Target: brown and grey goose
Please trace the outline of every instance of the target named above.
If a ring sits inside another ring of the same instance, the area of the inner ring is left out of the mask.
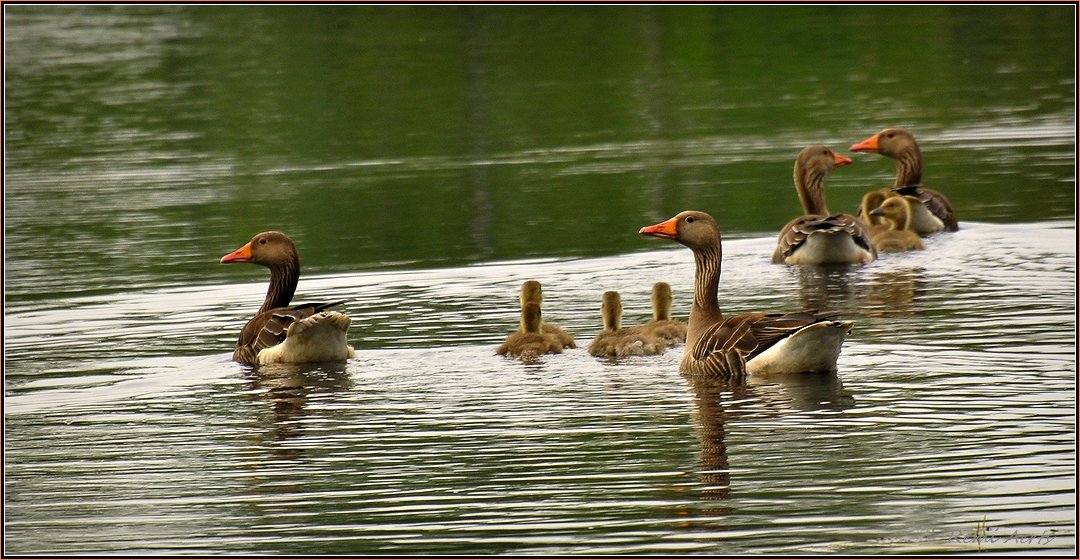
[[[253,365],[281,362],[296,363],[342,361],[354,356],[354,350],[347,342],[347,332],[352,320],[346,315],[328,308],[342,304],[345,300],[326,303],[308,303],[289,306],[296,288],[300,272],[300,263],[295,244],[285,233],[268,231],[256,235],[245,245],[221,258],[220,263],[250,263],[262,265],[270,269],[271,278],[264,302],[256,314],[242,329],[233,354],[233,360],[244,364]]]
[[[748,374],[764,375],[778,373],[835,371],[842,343],[852,327],[852,322],[831,319],[839,314],[833,312],[745,313],[725,318],[719,308],[718,295],[722,258],[721,238],[716,222],[708,213],[693,211],[685,211],[666,221],[642,228],[638,233],[676,241],[691,249],[695,258],[695,274],[694,297],[689,319],[685,352],[679,369],[685,373],[724,377],[736,382],[743,382]]]
[[[599,357],[622,357],[634,355],[654,355],[662,352],[668,346],[644,326],[634,327],[621,327],[621,318],[623,309],[619,292],[615,291],[607,291],[602,294],[601,313],[603,330],[597,335],[589,346],[588,351],[591,355]]]
[[[896,178],[893,188],[883,189],[887,196],[900,195],[908,199],[911,204],[912,229],[920,235],[926,235],[944,230],[954,232],[958,230],[958,224],[952,207],[948,199],[940,192],[921,186],[923,161],[921,151],[913,135],[903,128],[889,128],[851,146],[850,150],[872,152],[892,158],[896,161]]]
[[[832,169],[850,164],[852,160],[836,153],[826,146],[814,145],[803,149],[797,156],[793,174],[795,187],[804,210],[804,215],[794,219],[784,226],[779,235],[777,245],[772,258],[772,263],[808,265],[852,263],[865,263],[876,259],[876,253],[870,241],[868,227],[854,216],[845,213],[830,214],[826,204],[824,190],[824,179]]]

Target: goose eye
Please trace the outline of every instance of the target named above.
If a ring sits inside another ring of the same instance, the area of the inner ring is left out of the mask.
[[[695,220],[696,219],[692,216],[688,216],[685,218],[685,222],[688,223],[693,223]]]
[[[268,242],[267,241],[266,238],[260,238],[259,240],[259,244],[264,245]]]

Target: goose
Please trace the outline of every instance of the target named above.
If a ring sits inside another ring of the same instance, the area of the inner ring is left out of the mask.
[[[889,229],[881,230],[871,233],[872,240],[878,252],[901,252],[913,250],[922,250],[926,248],[918,234],[911,230],[911,204],[906,197],[898,196],[893,196],[886,199],[882,204],[868,212],[868,216],[879,216],[889,223]]]
[[[529,302],[533,302],[540,306],[543,304],[543,296],[540,282],[533,280],[528,280],[522,283],[519,299],[522,307]],[[544,334],[554,334],[565,348],[576,348],[576,343],[574,339],[567,331],[556,325],[542,321],[540,329]]]
[[[563,346],[555,334],[541,333],[542,316],[540,305],[534,302],[527,302],[522,306],[519,330],[511,334],[496,350],[496,354],[514,357],[523,357],[527,358],[550,353],[562,353]]]
[[[587,349],[590,354],[599,357],[622,357],[632,355],[652,355],[661,353],[667,345],[643,327],[621,327],[621,318],[623,309],[619,292],[615,291],[603,292],[601,310],[603,329],[594,339]]]
[[[640,234],[677,241],[692,250],[695,258],[694,297],[689,319],[685,353],[679,368],[683,373],[722,377],[735,382],[744,382],[748,374],[763,375],[802,372],[834,372],[842,345],[853,324],[849,321],[832,320],[840,313],[808,311],[785,313],[746,313],[725,318],[719,308],[718,293],[722,260],[721,238],[716,222],[709,214],[697,211],[684,211],[666,221],[639,229]]]
[[[233,354],[233,360],[242,364],[255,365],[280,362],[297,363],[342,361],[354,357],[354,350],[347,342],[347,333],[352,321],[347,315],[328,308],[343,304],[346,300],[324,303],[308,303],[289,306],[297,285],[300,272],[299,256],[294,243],[286,234],[274,230],[256,234],[246,245],[220,258],[220,264],[251,263],[270,268],[270,283],[263,303],[254,317],[247,322],[241,332]]]
[[[653,286],[651,300],[653,312],[653,320],[643,326],[648,332],[669,346],[685,343],[686,338],[686,324],[672,319],[671,313],[672,297],[670,285],[665,282],[656,282]]]
[[[867,227],[872,238],[876,232],[884,231],[891,228],[891,224],[887,222],[881,215],[871,215],[870,212],[880,206],[887,199],[890,194],[887,189],[882,189],[868,192],[863,196],[860,205],[857,216],[862,219]]]
[[[911,202],[912,229],[922,236],[941,231],[958,231],[958,224],[949,200],[942,193],[921,186],[922,174],[922,154],[917,142],[910,132],[901,128],[889,128],[849,147],[852,152],[873,152],[896,160],[896,177],[894,187],[882,190],[889,196],[898,195],[903,196]]]
[[[788,264],[811,265],[845,263],[865,263],[876,259],[876,253],[869,239],[869,232],[863,222],[848,214],[830,214],[826,205],[823,185],[825,177],[832,169],[851,164],[852,160],[836,153],[826,146],[814,145],[804,149],[798,154],[794,168],[794,184],[804,210],[804,215],[792,220],[781,230],[772,259],[773,264]]]

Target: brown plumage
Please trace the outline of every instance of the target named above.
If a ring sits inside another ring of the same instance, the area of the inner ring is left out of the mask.
[[[893,196],[888,198],[877,207],[869,211],[868,215],[872,217],[880,217],[889,225],[888,229],[878,230],[871,233],[873,243],[879,252],[901,252],[913,250],[924,250],[925,246],[918,234],[911,230],[911,203],[903,196]]]
[[[550,353],[562,353],[563,345],[555,334],[541,333],[542,315],[539,304],[532,302],[527,302],[522,306],[519,330],[511,334],[504,343],[497,347],[496,354],[527,358]]]
[[[883,217],[879,215],[871,215],[870,212],[880,206],[889,196],[887,189],[867,192],[862,198],[859,209],[857,213],[857,217],[863,220],[872,238],[875,232],[891,229],[891,225],[885,221]]]
[[[353,349],[346,343],[346,334],[351,322],[347,315],[326,309],[342,304],[345,300],[326,303],[308,303],[289,306],[297,285],[300,272],[299,258],[294,242],[282,232],[268,231],[256,235],[247,244],[220,259],[221,263],[252,263],[270,268],[271,278],[265,299],[255,316],[247,322],[241,332],[233,354],[234,361],[250,365],[274,362],[311,362],[338,361],[353,357]]]
[[[621,327],[621,316],[623,311],[620,294],[616,291],[606,291],[602,297],[601,313],[603,329],[594,339],[588,348],[589,354],[599,357],[622,357],[632,355],[652,355],[660,353],[668,346],[645,327]]]
[[[665,282],[656,282],[653,286],[651,300],[654,318],[643,326],[647,331],[669,347],[686,342],[686,324],[675,320],[671,317],[672,297],[670,285]]]
[[[921,186],[922,176],[922,154],[917,142],[910,132],[901,128],[889,128],[851,146],[850,150],[871,152],[892,158],[896,161],[896,178],[893,188],[883,189],[887,196],[901,195],[908,199],[912,204],[912,229],[921,236],[943,230],[953,232],[958,231],[958,224],[952,207],[948,199],[942,193]]]
[[[832,169],[850,164],[852,160],[836,153],[827,147],[815,144],[802,150],[796,160],[793,174],[795,187],[804,210],[804,215],[792,220],[781,230],[772,260],[775,264],[808,264],[863,263],[871,261],[877,256],[869,238],[869,232],[863,222],[848,214],[830,214],[825,201],[824,179]]]
[[[522,285],[519,298],[522,309],[527,302],[533,302],[542,307],[543,299],[541,284],[535,280],[527,280]],[[555,335],[565,348],[576,348],[576,343],[573,337],[565,330],[558,326],[541,320],[540,332]]]
[[[642,228],[639,233],[677,241],[691,249],[695,258],[695,275],[694,298],[689,319],[685,352],[679,369],[685,373],[719,376],[738,382],[744,381],[748,373],[761,374],[835,370],[841,344],[852,326],[851,322],[830,320],[836,313],[820,313],[812,311],[788,313],[747,313],[725,318],[718,305],[718,294],[722,257],[720,234],[714,219],[704,212],[685,211],[664,222]]]

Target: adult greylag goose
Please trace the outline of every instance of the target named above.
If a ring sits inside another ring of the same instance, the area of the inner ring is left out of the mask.
[[[906,197],[898,196],[891,196],[876,208],[868,211],[868,216],[881,217],[890,224],[889,229],[872,232],[871,237],[876,249],[881,252],[900,252],[925,249],[925,245],[918,234],[911,230],[911,204]]]
[[[522,309],[527,302],[533,302],[540,306],[543,304],[543,297],[541,285],[537,280],[527,280],[522,285],[519,298]],[[543,321],[542,320],[540,330],[545,334],[554,334],[565,348],[576,348],[576,344],[574,339],[567,331],[556,325]]]
[[[949,200],[942,193],[921,186],[922,174],[922,154],[917,142],[910,132],[901,128],[889,128],[851,146],[850,150],[872,152],[895,159],[897,172],[894,187],[885,190],[888,196],[897,195],[903,196],[911,202],[912,229],[921,236],[944,230],[954,232],[958,230],[958,224]]]
[[[718,291],[721,272],[722,253],[720,233],[713,218],[705,212],[685,211],[666,221],[642,228],[638,233],[676,241],[691,249],[695,258],[695,274],[694,297],[689,319],[685,352],[680,367],[681,372],[724,377],[742,383],[748,374],[760,374],[835,371],[842,343],[854,324],[848,321],[831,320],[838,312],[746,313],[724,318],[718,304]]]
[[[532,302],[527,302],[522,306],[519,330],[511,334],[504,343],[495,349],[497,354],[518,357],[533,357],[544,354],[553,353],[562,353],[563,345],[554,334],[541,333],[542,315],[539,304]]]
[[[670,285],[665,282],[656,282],[653,286],[651,300],[653,312],[653,319],[644,325],[645,330],[670,346],[685,342],[687,325],[671,318],[672,297]]]
[[[876,253],[869,239],[869,232],[863,222],[848,214],[830,214],[826,205],[824,190],[824,179],[832,169],[853,163],[851,159],[845,157],[822,145],[814,145],[804,149],[798,154],[794,168],[794,183],[805,214],[792,220],[781,230],[772,260],[775,264],[808,264],[865,263],[876,259]]]
[[[606,291],[602,297],[601,312],[603,329],[594,339],[587,349],[590,354],[599,357],[622,357],[632,355],[654,355],[662,352],[666,345],[651,334],[643,327],[629,327],[625,328],[621,326],[621,318],[623,310],[620,294],[616,291]]]
[[[297,285],[300,269],[298,253],[292,240],[282,232],[268,231],[256,235],[245,245],[221,258],[220,263],[250,263],[262,265],[270,269],[271,279],[264,301],[256,314],[242,329],[233,354],[233,360],[244,364],[253,365],[281,362],[296,363],[342,361],[354,356],[354,350],[347,342],[347,332],[352,320],[346,315],[328,308],[342,304],[346,300],[324,303],[308,303],[289,306]]]

